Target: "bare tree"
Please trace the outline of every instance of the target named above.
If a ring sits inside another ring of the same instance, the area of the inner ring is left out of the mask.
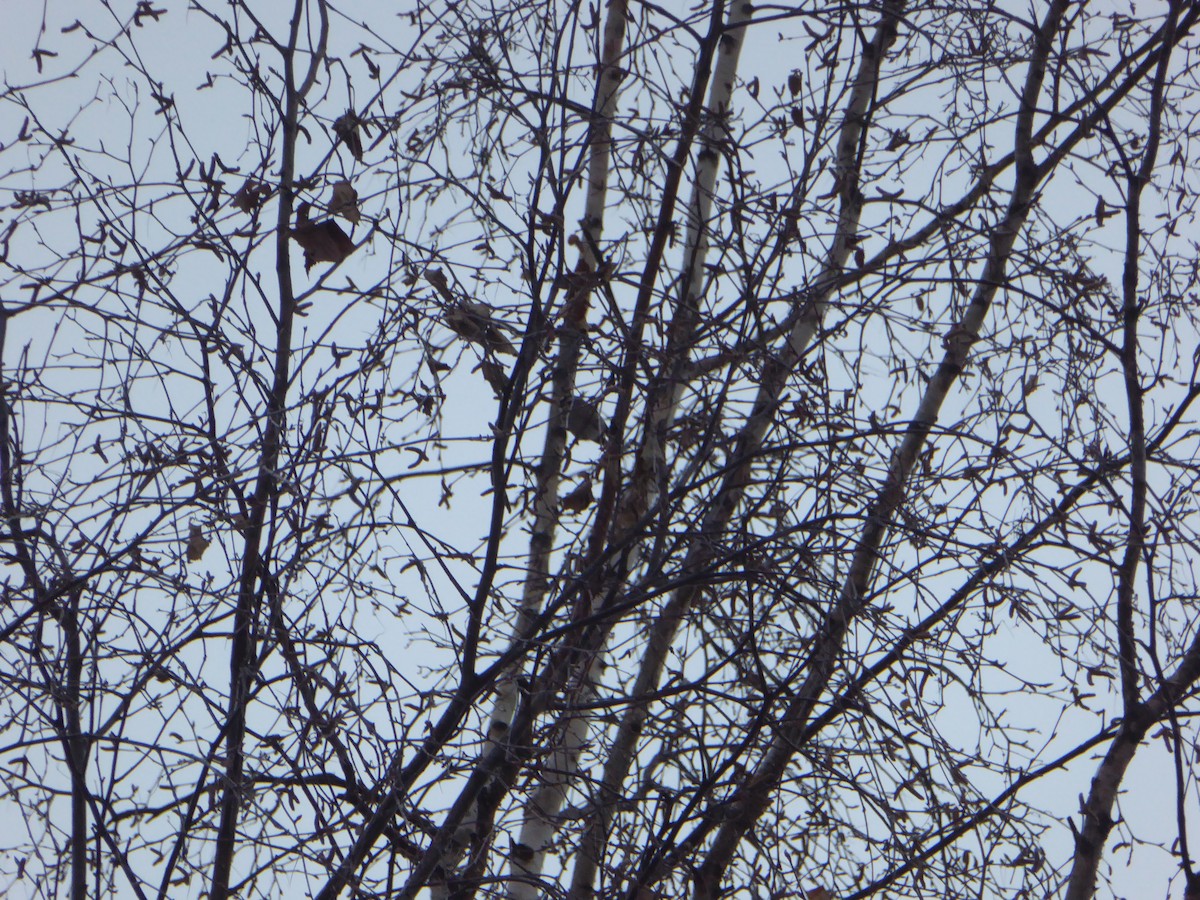
[[[1200,626],[1197,602],[1200,345],[1194,158],[1199,5],[1168,0],[1149,9],[1083,2],[939,5],[898,0],[806,5],[480,2],[370,8],[321,0],[172,4],[102,2],[69,12],[48,8],[0,93],[0,462],[4,603],[0,610],[0,773],[5,809],[0,871],[7,896],[521,898],[1111,896],[1135,888],[1145,896],[1200,897],[1194,847]]]

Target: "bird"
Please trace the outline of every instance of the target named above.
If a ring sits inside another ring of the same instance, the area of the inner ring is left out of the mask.
[[[446,325],[454,332],[468,341],[479,344],[489,351],[496,354],[517,355],[516,349],[503,332],[502,328],[492,316],[493,309],[484,304],[464,298],[446,310],[445,319]]]
[[[578,513],[588,508],[595,501],[591,476],[586,474],[578,486],[562,499],[562,508],[569,512]]]
[[[581,440],[602,443],[607,439],[607,428],[606,423],[597,406],[592,402],[576,396],[570,399],[567,404],[567,428],[570,433]]]
[[[449,329],[467,341],[481,345],[488,352],[498,354],[517,355],[516,349],[504,333],[503,327],[494,316],[494,310],[486,304],[466,298],[456,298],[444,273],[438,268],[428,268],[424,273],[427,280],[447,302],[444,321]]]

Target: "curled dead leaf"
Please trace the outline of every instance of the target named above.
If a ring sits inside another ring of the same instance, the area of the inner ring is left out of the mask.
[[[490,359],[485,358],[480,363],[478,367],[498,398],[502,396],[508,384],[508,377],[502,366]]]
[[[260,208],[263,202],[270,194],[270,189],[267,185],[253,179],[248,179],[236,193],[232,200],[232,204],[238,209],[245,213],[249,214]]]
[[[304,249],[305,267],[307,272],[317,262],[341,263],[354,251],[355,245],[349,236],[332,219],[314,222],[308,220],[309,204],[303,202],[297,211],[297,225],[291,232],[291,236]]]
[[[361,215],[358,205],[358,195],[353,186],[347,181],[340,181],[332,186],[332,197],[329,203],[329,212],[333,215],[342,217],[355,225],[359,223]]]

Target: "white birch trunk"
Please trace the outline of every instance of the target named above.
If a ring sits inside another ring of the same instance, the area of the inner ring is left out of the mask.
[[[602,236],[611,150],[612,117],[615,112],[622,74],[618,64],[623,52],[628,0],[611,0],[606,15],[592,127],[583,231],[577,272],[582,279],[569,289],[552,377],[552,387],[547,432],[535,487],[534,518],[526,578],[511,644],[518,645],[530,637],[547,595],[551,555],[559,517],[559,490],[567,437],[565,411],[573,396],[575,378],[582,347],[582,335],[592,284],[589,276],[595,276],[601,263],[595,254]],[[512,676],[500,680],[487,729],[483,757],[507,741],[518,702],[519,678]],[[536,841],[537,796],[529,807],[522,838],[512,849],[509,860],[514,893],[519,896],[529,886],[525,830],[529,830]],[[548,770],[571,768],[584,738],[569,727],[562,746],[556,749]],[[460,825],[451,849],[455,866],[472,842],[480,840],[477,818],[471,816]],[[445,881],[433,891],[434,900],[445,898],[448,887]]]
[[[746,460],[725,478],[712,509],[706,517],[700,533],[722,532],[740,503],[750,475],[750,460],[755,459],[776,413],[783,387],[815,336],[837,279],[850,255],[850,239],[856,234],[862,208],[857,167],[858,153],[884,54],[895,37],[896,19],[902,4],[893,4],[885,13],[871,45],[875,53],[865,53],[853,86],[841,128],[834,173],[841,190],[838,226],[824,266],[805,298],[810,308],[798,319],[774,355],[776,362],[767,367],[751,414],[741,432],[733,459]],[[628,774],[649,706],[640,700],[658,687],[669,651],[685,613],[699,592],[693,587],[676,592],[653,625],[632,695],[633,703],[622,716],[587,823],[583,848],[572,879],[571,900],[585,900],[593,894],[596,872],[606,844],[620,790]],[[683,570],[696,572],[704,567],[713,550],[702,542],[693,548]],[[700,278],[700,268],[693,268],[692,279]]]
[[[534,514],[526,578],[510,644],[517,647],[531,636],[548,591],[550,561],[559,514],[559,491],[567,438],[565,411],[574,393],[575,378],[582,347],[582,333],[593,281],[600,264],[595,252],[602,237],[610,157],[612,123],[622,76],[618,63],[623,52],[628,0],[613,0],[608,4],[595,102],[595,117],[592,127],[583,231],[577,272],[582,278],[568,290],[552,378],[552,388],[546,437],[535,485]],[[519,699],[519,677],[512,675],[498,680],[481,758],[486,758],[494,748],[507,743]],[[430,887],[433,900],[446,900],[452,887],[446,875],[456,868],[471,845],[480,841],[478,817],[471,814],[459,825],[441,865],[443,879]],[[575,740],[569,732],[566,741],[550,765],[565,768],[574,755],[568,748]],[[520,844],[514,848],[510,863],[512,875],[523,879],[525,872],[520,862]],[[574,754],[583,740],[579,737]]]
[[[669,428],[678,405],[678,374],[685,368],[696,327],[708,242],[707,232],[744,30],[754,9],[750,0],[737,0],[730,7],[711,79],[706,121],[700,133],[696,178],[688,208],[683,262],[683,286],[672,324],[667,356],[671,370],[659,383],[661,388],[651,401],[639,456],[644,480],[635,483],[623,502],[624,512],[619,521],[636,521],[655,504],[665,450],[661,437]],[[541,894],[537,880],[545,865],[546,849],[557,830],[557,818],[564,805],[570,785],[576,779],[579,754],[589,732],[586,715],[568,712],[559,724],[565,736],[562,746],[555,751],[555,766],[544,773],[545,779],[527,808],[521,836],[513,852],[513,876],[508,895],[515,900],[533,900]],[[607,649],[602,643],[587,666],[578,695],[585,708],[596,696],[596,688],[606,664]],[[601,590],[596,597],[606,596],[609,592]],[[636,550],[630,566],[636,565]]]

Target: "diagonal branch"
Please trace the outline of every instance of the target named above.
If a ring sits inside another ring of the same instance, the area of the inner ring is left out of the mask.
[[[962,317],[945,337],[946,353],[930,381],[918,409],[890,463],[884,484],[870,511],[839,596],[812,641],[807,674],[781,718],[775,737],[760,764],[740,782],[727,805],[728,810],[696,875],[695,900],[711,900],[720,894],[722,879],[741,840],[766,809],[789,764],[816,705],[831,680],[850,623],[865,608],[879,552],[894,515],[904,499],[909,476],[945,400],[963,370],[970,350],[977,339],[996,291],[1003,282],[1015,240],[1028,215],[1040,175],[1032,153],[1033,120],[1053,42],[1069,3],[1065,0],[1055,0],[1036,34],[1015,128],[1016,167],[1015,182],[1005,214],[992,230],[988,258],[972,299]]]
[[[607,9],[589,140],[588,174],[580,258],[568,288],[552,372],[548,424],[534,488],[533,515],[526,577],[510,646],[522,646],[534,635],[549,587],[551,555],[559,519],[559,489],[566,452],[569,410],[574,401],[575,379],[581,355],[590,297],[600,278],[599,244],[602,238],[612,146],[612,127],[623,73],[618,65],[624,52],[627,0],[615,0]],[[482,859],[479,849],[487,845],[491,817],[484,808],[464,817],[436,870],[438,874],[432,893],[435,898],[446,897],[461,878],[450,876],[468,848],[475,847],[475,859]],[[530,874],[539,871],[543,840],[538,837],[539,824],[549,820],[549,814],[541,812],[536,796],[528,808],[522,836],[510,859],[515,891],[531,883]],[[487,729],[483,761],[493,749],[507,745],[518,704],[518,676],[510,674],[499,679]],[[480,801],[492,792],[483,790]]]
[[[835,172],[839,187],[840,208],[837,231],[822,271],[815,282],[822,294],[808,306],[807,331],[801,340],[789,340],[777,355],[768,360],[752,411],[739,436],[732,458],[737,461],[724,478],[714,503],[700,528],[701,538],[691,545],[683,571],[702,571],[712,560],[714,545],[703,537],[724,531],[743,498],[758,452],[780,407],[783,385],[801,358],[824,313],[825,302],[848,258],[862,209],[858,162],[883,59],[895,37],[902,2],[887,5],[872,41],[866,45],[850,95],[839,138]],[[632,694],[636,701],[623,714],[607,758],[599,789],[586,823],[584,849],[573,876],[572,898],[589,897],[615,811],[619,787],[626,779],[649,708],[648,702],[636,700],[651,695],[661,680],[667,655],[686,612],[699,594],[700,587],[690,586],[675,592],[654,622]],[[666,424],[679,394],[676,386],[670,404],[658,414]],[[677,372],[674,384],[683,382]],[[655,425],[653,416],[647,430]]]

